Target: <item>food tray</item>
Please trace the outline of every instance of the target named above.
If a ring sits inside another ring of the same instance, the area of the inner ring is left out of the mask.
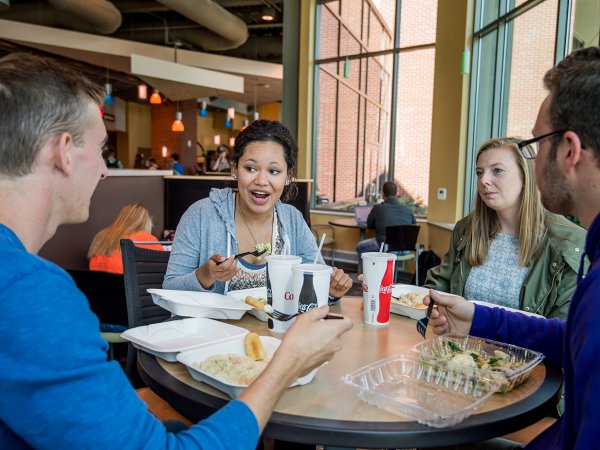
[[[398,297],[401,295],[414,293],[418,294],[422,297],[429,294],[429,289],[424,288],[419,286],[402,284],[394,284],[392,288],[392,298],[390,307],[390,311],[393,313],[406,316],[416,320],[418,320],[425,317],[426,313],[426,308],[417,308],[399,304],[395,302],[394,297]]]
[[[267,291],[266,287],[260,287],[242,290],[233,291],[229,291],[227,295],[240,301],[244,303],[244,299],[248,296],[267,298]],[[267,321],[268,317],[264,310],[259,309],[252,307],[253,308],[247,312],[262,321]]]
[[[473,303],[492,308],[496,308],[505,309],[506,311],[519,313],[533,317],[544,318],[542,315],[522,310],[520,310],[504,306],[483,301],[473,300],[469,300]]]
[[[220,294],[208,292],[168,290],[162,289],[147,289],[148,293],[150,293],[155,304],[169,311],[175,315],[185,317],[194,317],[230,320],[240,320],[246,311],[252,309],[250,306],[235,300],[230,297]]]
[[[342,377],[342,381],[356,388],[360,399],[383,410],[415,420],[422,424],[437,428],[453,426],[464,420],[479,409],[497,389],[498,383],[485,378],[472,377],[447,371],[438,370],[431,365],[423,364],[415,355],[397,355],[369,365]]]
[[[530,376],[531,372],[544,358],[543,354],[525,348],[481,338],[470,336],[451,334],[446,334],[418,344],[411,349],[418,354],[423,363],[434,365],[439,368],[446,368],[449,361],[462,351],[467,355],[478,353],[484,356],[486,360],[494,357],[494,351],[497,350],[507,354],[511,372],[503,373],[501,367],[473,368],[464,366],[460,370],[466,374],[491,378],[499,382],[499,392],[508,392],[522,383]]]
[[[246,334],[246,329],[206,318],[187,318],[132,328],[127,330],[120,335],[130,341],[137,348],[172,362],[176,361],[177,353],[204,345]]]
[[[232,384],[213,377],[198,369],[194,364],[201,362],[210,356],[217,355],[225,355],[229,353],[244,355],[244,337],[236,337],[235,338],[217,343],[208,345],[195,349],[182,352],[177,355],[177,360],[186,366],[192,377],[197,380],[205,383],[227,394],[232,398],[236,398],[246,389],[247,385]],[[270,360],[282,341],[278,339],[270,336],[260,336],[265,352],[265,356]],[[315,368],[311,372],[292,383],[290,387],[307,384],[313,380],[319,368]]]

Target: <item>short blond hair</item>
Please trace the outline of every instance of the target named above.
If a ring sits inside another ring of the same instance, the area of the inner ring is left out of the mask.
[[[519,213],[518,235],[519,245],[519,266],[528,267],[534,258],[547,231],[546,212],[541,202],[539,191],[535,182],[533,160],[525,159],[515,144],[523,140],[515,137],[490,139],[479,148],[476,160],[478,160],[481,154],[491,149],[506,148],[511,150],[519,167],[523,183],[523,188]],[[470,266],[479,266],[485,261],[489,248],[489,242],[500,232],[500,224],[496,212],[487,206],[478,193],[476,197],[474,210],[469,215],[469,227],[466,251]]]

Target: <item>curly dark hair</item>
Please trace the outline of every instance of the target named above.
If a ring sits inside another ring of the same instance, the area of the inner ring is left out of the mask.
[[[296,174],[296,168],[298,153],[298,146],[287,127],[280,122],[269,120],[258,120],[253,122],[247,127],[236,137],[233,151],[233,160],[236,166],[237,166],[248,144],[255,142],[273,142],[278,144],[282,147],[289,177],[292,181],[285,189],[282,198],[285,202],[294,198],[297,194],[298,189],[293,180]]]

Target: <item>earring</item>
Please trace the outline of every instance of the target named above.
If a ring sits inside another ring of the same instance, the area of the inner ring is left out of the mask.
[[[289,185],[290,184],[290,180],[289,179],[285,181],[285,185]]]
[[[232,177],[235,181],[237,179],[237,175],[235,174],[233,174]]]

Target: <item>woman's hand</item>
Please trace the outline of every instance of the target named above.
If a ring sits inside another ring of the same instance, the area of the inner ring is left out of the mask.
[[[352,285],[352,279],[341,269],[333,267],[331,279],[330,283],[329,296],[335,298],[341,297],[349,290]]]
[[[453,333],[467,335],[470,330],[474,314],[474,304],[457,295],[449,294],[444,294],[434,290],[429,290],[430,294],[424,297],[423,303],[429,306],[430,300],[434,300],[436,308],[432,310],[429,323],[432,328],[433,332],[437,335],[448,333]]]
[[[196,276],[202,287],[207,290],[211,288],[216,281],[228,281],[235,275],[238,269],[234,254],[228,258],[227,258],[219,254],[213,254],[206,263],[199,267],[196,271]]]

